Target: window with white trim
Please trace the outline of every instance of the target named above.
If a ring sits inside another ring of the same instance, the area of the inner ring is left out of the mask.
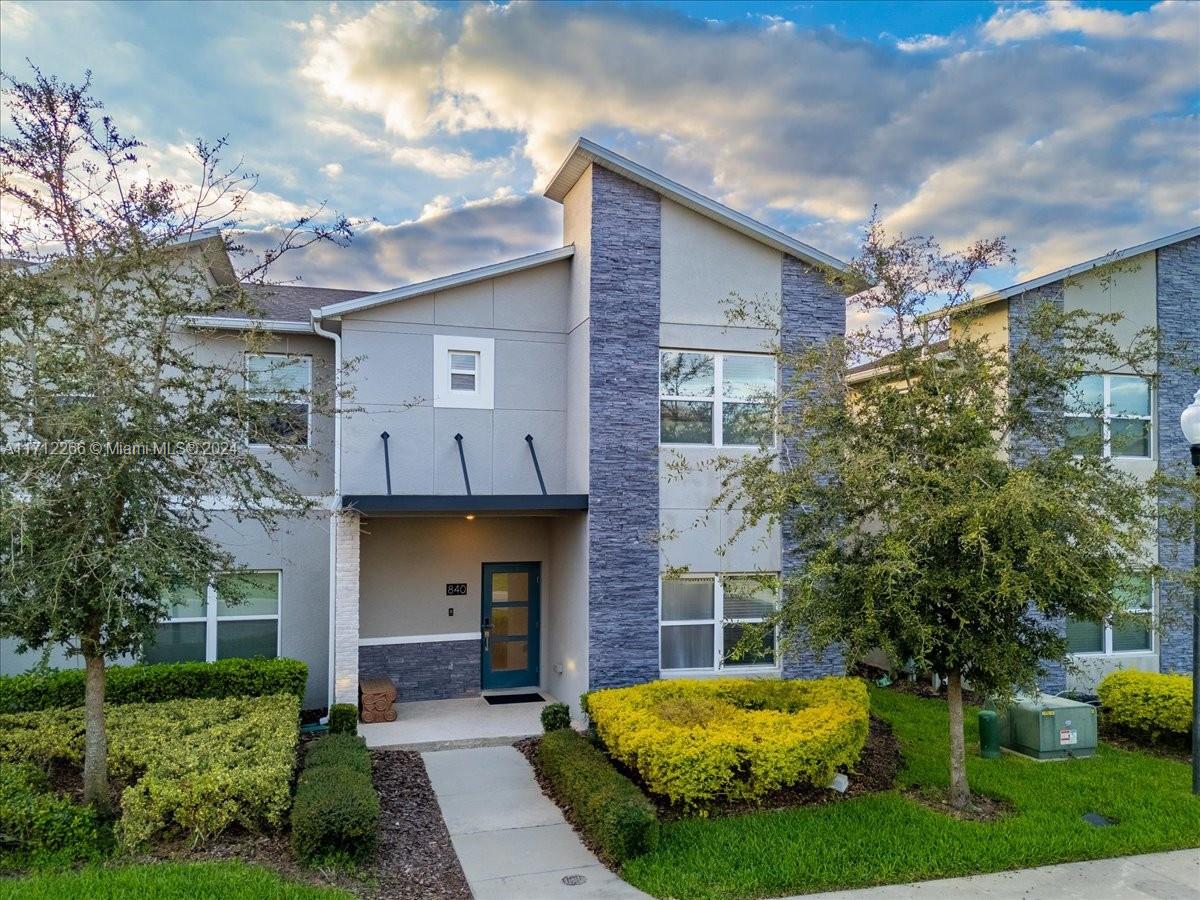
[[[269,405],[269,414],[252,421],[247,439],[250,446],[268,446],[279,441],[301,445],[309,445],[311,418],[311,392],[312,360],[310,355],[266,353],[262,354],[246,354],[246,377],[247,391],[252,401],[259,401]]]
[[[1078,456],[1099,454],[1109,458],[1150,458],[1153,452],[1152,391],[1150,381],[1140,376],[1116,374],[1093,374],[1082,377],[1068,390],[1065,405],[1067,420],[1067,444]]]
[[[735,655],[748,626],[765,622],[777,610],[778,594],[773,588],[764,587],[760,578],[748,575],[688,575],[675,578],[662,578],[660,586],[660,670],[665,671],[773,670],[777,667],[775,629],[767,629],[763,635],[762,646]]]
[[[1134,573],[1123,579],[1116,593],[1128,615],[1116,622],[1081,620],[1068,617],[1066,631],[1069,652],[1073,654],[1101,654],[1140,653],[1153,652],[1153,617],[1155,590],[1153,579],[1146,573]]]
[[[492,409],[494,405],[494,339],[444,335],[434,335],[434,407]]]
[[[154,640],[145,645],[142,660],[147,663],[193,661],[212,661],[225,658],[276,657],[279,652],[279,630],[281,573],[277,571],[253,571],[239,577],[242,599],[236,603],[227,603],[216,586],[208,585],[203,590],[184,587],[173,592],[171,617],[157,626]]]
[[[676,350],[660,350],[660,443],[713,446],[756,446],[773,440],[773,403],[776,393],[776,366],[774,357],[762,354],[739,354]]]

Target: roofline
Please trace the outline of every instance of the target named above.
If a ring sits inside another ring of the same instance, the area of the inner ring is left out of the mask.
[[[314,330],[310,322],[288,321],[275,321],[258,318],[252,319],[236,317],[208,316],[190,316],[185,319],[186,324],[191,327],[221,330],[244,331],[259,329],[271,332],[313,334]]]
[[[574,255],[575,249],[572,244],[561,247],[417,283],[324,306],[312,312],[319,318],[323,318],[361,311],[394,302],[454,288],[537,267],[569,258]]]
[[[694,211],[775,249],[816,265],[829,267],[841,272],[849,270],[846,263],[703,195],[581,136],[542,193],[548,198],[561,203],[587,166],[579,168],[578,164],[581,157],[589,163],[597,163]]]
[[[992,292],[957,306],[941,308],[918,316],[916,321],[923,322],[981,308],[1012,297],[1094,269],[1115,262],[1200,236],[1200,224],[1187,229],[1098,257]]]

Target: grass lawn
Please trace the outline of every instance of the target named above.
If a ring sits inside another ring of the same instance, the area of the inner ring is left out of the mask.
[[[350,896],[342,891],[289,882],[265,868],[238,862],[215,863],[163,863],[87,868],[72,872],[40,875],[14,880],[0,880],[0,898],[19,900],[123,900],[134,897],[144,900],[286,900],[333,900]]]
[[[872,688],[872,712],[890,723],[901,743],[905,763],[895,790],[825,806],[757,813],[724,819],[691,819],[665,824],[659,850],[629,862],[622,872],[627,880],[655,896],[677,898],[755,898],[877,884],[897,883],[1089,859],[1200,846],[1200,801],[1190,794],[1190,767],[1182,762],[1102,745],[1093,759],[1041,763],[1006,755],[997,761],[978,758],[975,711],[968,716],[968,770],[972,791],[1009,802],[1014,811],[994,822],[960,821],[902,795],[907,788],[947,789],[947,704]],[[1105,829],[1087,825],[1080,816],[1093,810],[1118,823]]]

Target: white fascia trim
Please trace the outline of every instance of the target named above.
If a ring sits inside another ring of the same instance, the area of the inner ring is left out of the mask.
[[[945,307],[919,316],[917,321],[922,322],[937,319],[986,306],[1085,272],[1200,236],[1200,225],[1080,263],[986,294],[953,308]]]
[[[274,321],[262,319],[250,319],[235,317],[205,316],[190,316],[185,321],[190,327],[223,330],[245,331],[257,329],[277,333],[294,333],[313,334],[314,330],[310,322],[288,321]]]
[[[581,136],[546,188],[543,196],[560,203],[590,163],[595,162],[692,210],[773,248],[811,263],[844,272],[849,269],[846,263],[678,183],[646,167],[625,158]]]
[[[509,274],[570,258],[574,255],[574,245],[568,245],[526,256],[385,291],[324,306],[314,311],[314,316],[320,318],[342,315],[473,283]]]
[[[382,646],[393,645],[469,641],[477,641],[481,639],[480,631],[471,632],[380,637],[370,638],[359,638],[358,646]]]

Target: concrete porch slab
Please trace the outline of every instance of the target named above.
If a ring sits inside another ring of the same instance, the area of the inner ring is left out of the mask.
[[[397,720],[391,723],[359,724],[358,731],[369,747],[426,751],[465,747],[497,746],[509,744],[520,738],[540,734],[542,730],[540,719],[541,710],[555,699],[543,691],[546,702],[490,705],[481,697],[458,699],[396,703]]]

